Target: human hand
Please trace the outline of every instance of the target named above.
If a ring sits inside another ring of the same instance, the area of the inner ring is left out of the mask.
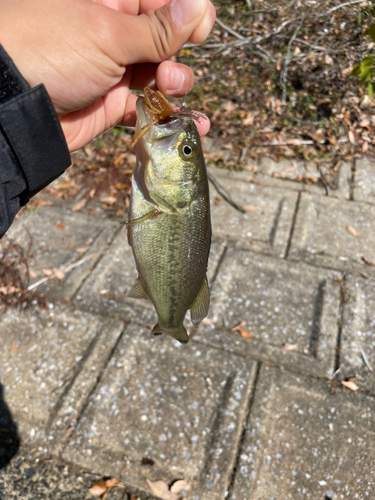
[[[44,82],[59,117],[70,151],[76,150],[107,129],[117,124],[135,126],[135,104],[137,97],[130,93],[130,89],[139,89],[149,85],[154,80],[161,93],[182,97],[192,89],[194,77],[190,68],[167,60],[188,40],[199,44],[209,35],[215,20],[215,10],[210,0],[149,0],[47,0],[0,0],[0,41],[24,77],[32,87]],[[208,119],[198,126],[201,135],[207,133],[209,126]]]

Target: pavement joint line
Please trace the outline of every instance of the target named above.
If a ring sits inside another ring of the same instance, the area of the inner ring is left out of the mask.
[[[321,326],[320,324],[322,315],[324,300],[324,289],[328,279],[324,279],[319,283],[314,306],[314,311],[313,315],[312,328],[310,338],[309,347],[309,351],[312,356],[317,359],[318,357],[319,335],[320,337]]]
[[[269,236],[269,243],[272,248],[273,246],[276,233],[279,223],[285,199],[286,198],[282,198],[279,203],[275,216],[271,230]]]
[[[65,397],[73,386],[78,377],[82,370],[87,360],[90,356],[96,345],[101,335],[101,331],[99,329],[97,333],[89,344],[86,350],[78,364],[78,366],[71,380],[65,386],[49,417],[45,428],[47,433],[50,432],[52,425],[64,402]]]
[[[241,452],[245,440],[247,428],[248,420],[251,413],[260,374],[262,363],[258,361],[257,363],[255,376],[250,388],[249,395],[247,403],[247,410],[243,416],[241,437],[240,438],[238,444],[237,452],[233,468],[231,473],[231,477],[230,482],[227,488],[226,500],[230,500],[232,496],[232,493],[235,479],[239,464]]]
[[[227,241],[224,241],[223,244],[223,250],[217,264],[213,274],[213,277],[210,284],[210,288],[212,288],[216,281],[219,270],[222,262],[226,254],[228,246],[227,243]]]
[[[342,332],[342,328],[344,316],[345,303],[344,288],[345,290],[346,277],[345,272],[342,277],[341,283],[340,302],[339,312],[338,319],[338,325],[336,349],[336,355],[335,359],[334,374],[340,369],[340,358],[341,348]]]
[[[284,259],[287,259],[289,254],[292,242],[295,227],[301,198],[302,196],[302,192],[300,191],[297,198],[295,209],[292,220],[292,223],[289,236],[288,238],[287,245],[285,252]]]
[[[77,427],[87,406],[92,395],[95,391],[102,378],[102,377],[118,346],[121,340],[124,335],[129,323],[123,322],[123,327],[121,333],[118,337],[113,347],[109,353],[102,366],[97,377],[96,378],[95,383],[90,391],[89,391],[80,411],[77,416],[75,424],[75,427]],[[71,436],[72,435],[68,435],[65,439],[59,454],[61,456],[65,449]],[[97,336],[99,339],[100,335],[100,331]]]
[[[351,163],[351,177],[349,185],[349,201],[355,201],[354,198],[354,192],[356,173],[356,168],[355,159],[353,159]]]
[[[83,280],[78,288],[70,299],[71,302],[73,302],[80,291],[88,279],[94,271],[106,254],[108,250],[113,243],[116,237],[121,230],[122,228],[119,224],[119,227],[114,233],[110,241],[107,246],[106,250],[99,257],[94,264],[94,265],[91,270]],[[100,232],[92,243],[93,244],[96,239],[100,237]]]

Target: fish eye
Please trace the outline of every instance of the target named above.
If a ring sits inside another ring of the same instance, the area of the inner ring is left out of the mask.
[[[196,148],[194,144],[188,143],[182,143],[180,147],[180,155],[185,159],[191,159],[195,157],[196,155]]]

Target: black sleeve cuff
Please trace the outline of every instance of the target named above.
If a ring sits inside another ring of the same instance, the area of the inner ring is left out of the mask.
[[[64,172],[71,162],[70,156],[63,132],[53,105],[43,84],[23,92],[15,97],[0,105],[0,128],[23,172],[27,183],[27,190],[25,202]]]

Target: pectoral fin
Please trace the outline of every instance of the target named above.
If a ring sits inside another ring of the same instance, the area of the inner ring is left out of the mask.
[[[194,325],[198,323],[207,316],[209,310],[210,294],[207,281],[207,277],[206,277],[193,303],[190,308],[191,318]]]
[[[123,225],[130,226],[139,224],[147,220],[151,219],[155,217],[161,213],[159,210],[155,209],[153,209],[148,213],[139,218],[129,221],[120,223]]]
[[[128,297],[139,299],[148,299],[148,297],[145,291],[143,286],[140,281],[138,277],[134,284],[130,290],[127,294]]]

